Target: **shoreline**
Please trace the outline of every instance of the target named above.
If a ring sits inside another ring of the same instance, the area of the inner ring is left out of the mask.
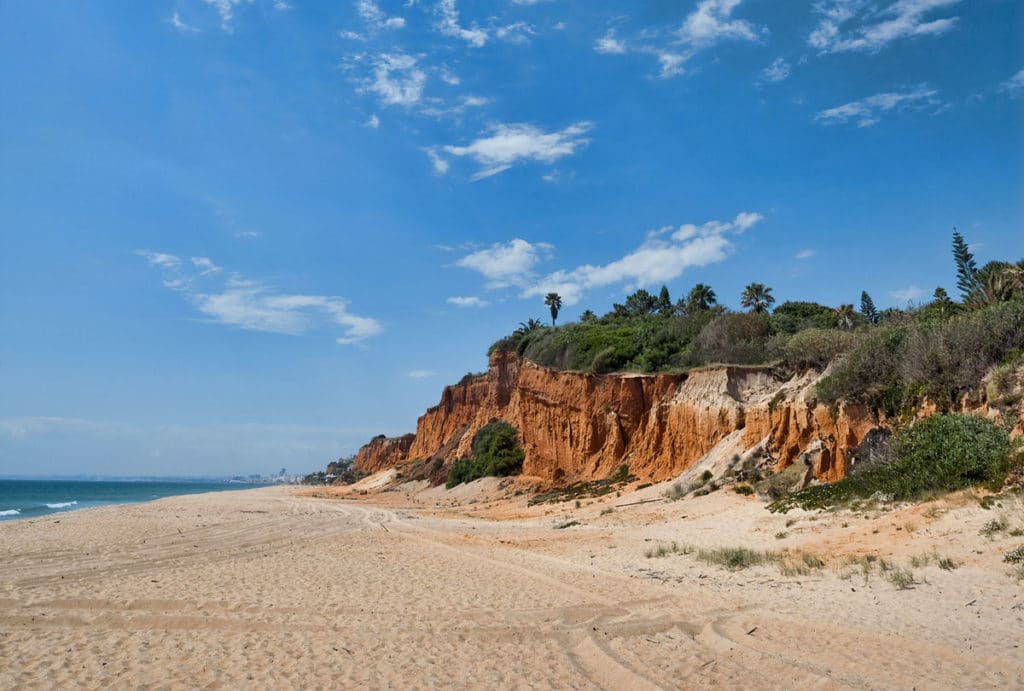
[[[6,568],[0,587],[0,686],[248,686],[262,682],[278,686],[405,687],[422,686],[581,688],[776,687],[1011,687],[1024,675],[1018,632],[1024,628],[1024,595],[1001,563],[1001,554],[1023,540],[1008,535],[978,536],[985,523],[1003,514],[1016,526],[1024,517],[1019,498],[987,512],[965,495],[885,512],[772,515],[751,499],[719,493],[693,500],[627,505],[659,494],[663,486],[575,504],[525,507],[526,497],[503,501],[497,482],[483,481],[448,492],[418,486],[342,499],[299,498],[289,486],[187,495],[67,513],[58,524],[19,520],[0,523],[0,556]],[[734,571],[699,559],[697,551],[738,546],[819,556],[825,565],[786,576],[774,562]],[[866,576],[851,558],[871,554],[914,572],[916,582],[901,591],[877,568]],[[933,562],[912,568],[910,559],[934,551],[959,563],[948,572]]]

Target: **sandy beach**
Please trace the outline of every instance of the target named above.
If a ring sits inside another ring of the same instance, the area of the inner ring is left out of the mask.
[[[347,498],[311,498],[282,487],[177,497],[136,505],[108,507],[0,525],[0,688],[120,688],[215,687],[472,688],[1019,688],[1024,682],[1024,591],[1001,557],[1024,540],[1002,532],[989,538],[978,535],[986,523],[1002,515],[1013,529],[1024,520],[1019,502],[986,510],[964,495],[891,512],[772,515],[756,500],[722,492],[689,501],[631,504],[659,497],[665,486],[585,502],[531,507],[492,478],[451,492],[423,487]],[[734,571],[700,560],[692,549],[739,545],[818,557],[825,565],[785,575],[775,563]],[[862,557],[870,554],[913,572],[915,582],[900,590],[878,569],[865,574]],[[957,563],[951,571],[937,566],[939,555]]]

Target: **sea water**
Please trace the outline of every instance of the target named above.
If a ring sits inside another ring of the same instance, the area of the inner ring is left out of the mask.
[[[0,480],[0,521],[44,516],[79,509],[106,505],[144,502],[164,497],[216,491],[247,489],[258,485],[211,481],[162,481],[156,480],[118,481],[52,480]]]

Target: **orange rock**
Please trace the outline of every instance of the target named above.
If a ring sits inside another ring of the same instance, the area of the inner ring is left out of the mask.
[[[804,400],[814,386],[813,374],[784,379],[769,367],[711,367],[680,374],[637,375],[629,374],[598,375],[550,370],[518,359],[512,352],[493,354],[487,374],[444,389],[440,403],[420,417],[416,433],[396,440],[376,439],[358,452],[356,468],[372,473],[412,459],[439,458],[451,461],[468,455],[475,432],[493,420],[505,420],[517,428],[525,454],[523,473],[556,484],[605,478],[625,462],[638,477],[659,481],[682,473],[732,433],[742,429],[745,447],[762,446],[779,470],[795,462],[805,452],[816,477],[832,481],[844,476],[846,455],[876,424],[863,408],[842,405],[833,409]]]

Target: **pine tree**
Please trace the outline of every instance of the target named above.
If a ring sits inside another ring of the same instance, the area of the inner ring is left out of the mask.
[[[954,227],[953,238],[953,253],[957,271],[957,285],[960,291],[964,303],[971,303],[984,302],[984,288],[978,276],[978,268],[974,258],[961,234]]]
[[[866,291],[862,291],[860,312],[870,324],[877,324],[880,320],[880,316],[870,296]]]
[[[673,313],[674,309],[667,286],[663,285],[661,288],[657,301],[657,312],[663,316],[669,316]]]

